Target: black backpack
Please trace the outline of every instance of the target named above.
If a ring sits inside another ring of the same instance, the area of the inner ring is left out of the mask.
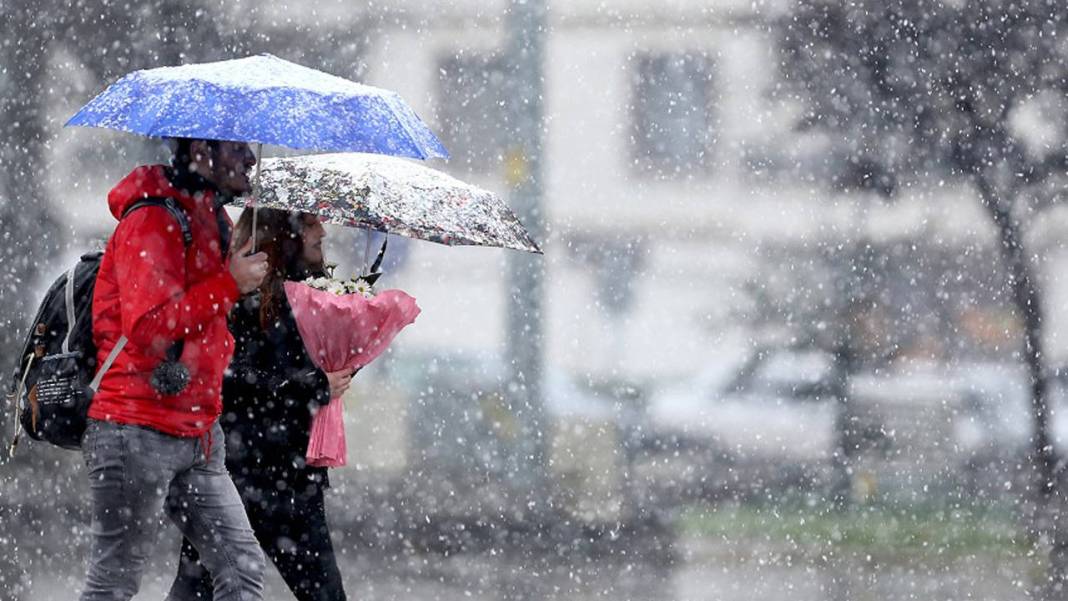
[[[15,366],[10,397],[17,406],[18,422],[9,452],[13,455],[22,429],[34,440],[42,440],[67,449],[78,449],[87,424],[87,414],[93,394],[99,386],[100,380],[126,343],[125,336],[121,338],[99,370],[96,365],[97,350],[92,337],[92,305],[94,288],[103,253],[93,252],[83,255],[73,268],[59,277],[49,289],[40,305]],[[122,214],[123,218],[139,208],[150,206],[163,206],[175,217],[181,229],[186,249],[191,245],[192,238],[188,216],[174,199],[152,197],[135,202]]]

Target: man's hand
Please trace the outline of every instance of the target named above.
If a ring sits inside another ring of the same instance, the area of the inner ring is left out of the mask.
[[[330,399],[339,398],[349,388],[352,376],[355,374],[355,370],[350,368],[332,372],[325,372],[330,385]]]
[[[252,242],[251,237],[230,259],[229,269],[236,282],[241,293],[246,295],[259,287],[267,273],[268,266],[266,253],[260,252],[250,255],[252,248]]]

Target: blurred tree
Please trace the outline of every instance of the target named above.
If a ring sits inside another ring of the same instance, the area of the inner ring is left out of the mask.
[[[3,239],[0,249],[2,281],[0,288],[0,348],[9,349],[7,355],[13,357],[2,368],[5,378],[16,361],[10,351],[16,347],[20,329],[25,326],[27,294],[40,266],[54,253],[59,222],[46,199],[42,159],[49,136],[44,104],[41,99],[46,76],[47,48],[55,36],[53,19],[43,19],[29,3],[9,6],[0,4],[5,19],[0,20],[0,49],[0,123],[4,125],[5,142],[0,149],[0,223]]]
[[[1047,505],[1054,491],[1057,456],[1049,432],[1048,388],[1042,343],[1043,309],[1034,262],[1024,246],[1027,221],[1054,197],[1050,191],[1068,164],[1063,96],[1068,89],[1068,7],[1053,0],[854,0],[799,0],[795,11],[780,22],[781,68],[785,83],[778,92],[805,107],[798,126],[825,131],[850,151],[850,158],[836,170],[838,178],[855,178],[858,171],[878,173],[876,187],[891,193],[898,184],[919,180],[939,182],[956,178],[972,185],[998,232],[1000,252],[1007,268],[1009,293],[1025,326],[1022,355],[1030,374],[1034,431],[1030,458],[1036,477],[1032,490],[1039,505]]]
[[[833,446],[830,463],[832,469],[827,501],[834,507],[842,510],[852,503],[854,463],[872,444],[865,438],[868,427],[850,393],[851,379],[860,372],[885,366],[897,350],[904,328],[890,329],[884,325],[890,292],[887,282],[898,268],[883,251],[861,234],[844,241],[840,236],[806,243],[802,248],[780,248],[769,254],[763,273],[758,273],[747,285],[756,318],[755,326],[779,341],[802,348],[819,348],[834,358],[827,389],[821,393],[834,400],[836,411]],[[864,220],[854,216],[853,222],[860,231]]]
[[[853,178],[858,166],[878,166],[886,193],[892,193],[896,181],[957,179],[971,184],[998,232],[999,250],[1006,267],[1008,293],[1024,326],[1022,356],[1030,374],[1033,426],[1030,463],[1035,475],[1030,491],[1038,509],[1031,523],[1033,533],[1051,533],[1053,539],[1050,586],[1059,586],[1068,571],[1068,535],[1060,525],[1056,467],[1058,458],[1049,433],[1048,382],[1043,349],[1043,307],[1032,254],[1025,247],[1027,225],[1036,213],[1057,197],[1052,191],[1062,186],[1066,159],[1066,107],[1063,99],[1068,83],[1068,66],[1065,62],[1066,7],[1057,3],[1038,0],[1021,2],[960,0],[943,3],[908,0],[848,3],[803,0],[782,26],[784,93],[801,101],[807,110],[799,125],[833,134],[851,154],[835,175],[839,178]]]

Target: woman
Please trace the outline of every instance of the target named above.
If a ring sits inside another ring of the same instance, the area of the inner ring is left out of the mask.
[[[324,489],[328,487],[327,468],[306,466],[305,459],[312,416],[317,409],[348,390],[352,371],[325,373],[316,368],[307,354],[283,288],[284,281],[325,275],[322,245],[325,231],[317,216],[260,208],[257,217],[257,248],[268,255],[268,274],[257,292],[243,298],[231,311],[230,327],[236,342],[234,357],[223,383],[223,414],[220,420],[226,436],[226,465],[240,493],[256,538],[298,600],[335,600],[346,599],[325,516]],[[211,577],[198,561],[197,553],[189,541],[183,541],[179,572],[171,592],[171,599],[211,599]],[[252,210],[246,209],[237,223],[232,248],[241,248],[251,234]]]

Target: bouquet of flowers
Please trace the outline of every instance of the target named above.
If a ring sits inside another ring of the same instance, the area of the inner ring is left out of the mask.
[[[313,362],[323,371],[331,372],[349,368],[359,369],[373,361],[385,350],[399,331],[413,322],[420,312],[414,298],[399,290],[388,290],[375,293],[372,286],[378,274],[347,280],[338,280],[331,278],[311,278],[302,282],[285,282],[284,289],[294,314],[300,335]],[[332,398],[328,405],[320,409],[313,418],[306,458],[308,465],[334,467],[345,465],[347,453],[343,420],[343,407],[339,398]]]

